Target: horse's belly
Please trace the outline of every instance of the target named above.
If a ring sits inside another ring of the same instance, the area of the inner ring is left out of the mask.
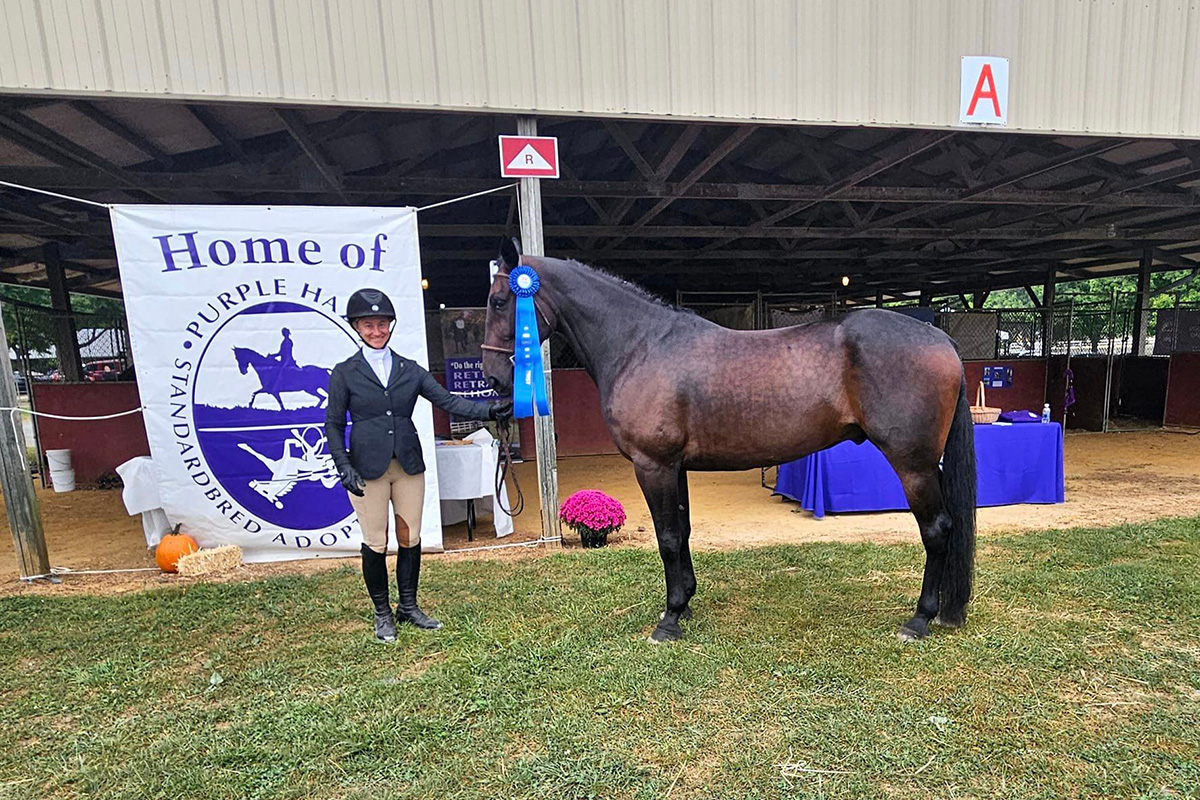
[[[733,470],[775,465],[791,461],[833,445],[846,438],[857,438],[857,427],[847,423],[841,410],[830,404],[797,404],[768,410],[727,417],[715,416],[699,421],[693,420],[689,427],[683,462],[688,468],[702,470]]]

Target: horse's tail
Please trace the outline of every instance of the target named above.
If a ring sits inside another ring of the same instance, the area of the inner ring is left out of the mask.
[[[964,379],[961,385],[954,416],[945,446],[941,483],[943,498],[951,523],[947,553],[941,582],[940,617],[947,625],[962,625],[966,618],[966,606],[971,597],[974,561],[976,528],[977,480],[974,428]]]

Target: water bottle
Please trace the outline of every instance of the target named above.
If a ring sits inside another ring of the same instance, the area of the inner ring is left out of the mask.
[[[1041,422],[1044,423],[1049,423],[1051,415],[1050,405],[1047,403],[1043,406]]]

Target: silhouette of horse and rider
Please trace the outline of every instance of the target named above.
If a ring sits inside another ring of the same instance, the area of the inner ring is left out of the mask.
[[[252,394],[249,405],[252,409],[258,394],[268,394],[275,398],[281,411],[285,409],[280,394],[287,392],[304,392],[318,398],[317,408],[323,407],[328,398],[329,369],[313,365],[299,366],[294,359],[293,350],[294,345],[289,328],[282,328],[282,339],[278,352],[266,356],[248,348],[232,347],[241,374],[246,375],[249,368],[253,368],[261,387]]]

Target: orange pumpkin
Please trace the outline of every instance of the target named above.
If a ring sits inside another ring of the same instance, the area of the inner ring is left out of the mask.
[[[156,564],[165,572],[172,573],[177,572],[177,561],[184,555],[196,552],[200,549],[194,538],[189,535],[178,533],[180,526],[176,525],[174,532],[164,535],[157,547],[155,553]]]

